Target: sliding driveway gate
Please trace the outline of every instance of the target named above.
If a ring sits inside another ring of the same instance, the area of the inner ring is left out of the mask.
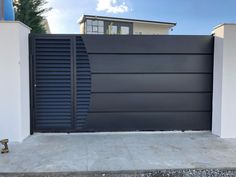
[[[144,36],[73,35],[50,35],[30,35],[31,87],[31,132],[63,132],[86,131],[122,131],[145,130],[211,130],[213,53],[213,36],[174,36],[170,35],[150,36]]]

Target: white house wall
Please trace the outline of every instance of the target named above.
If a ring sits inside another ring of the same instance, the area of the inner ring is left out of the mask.
[[[133,23],[133,34],[139,34],[139,32],[142,32],[142,34],[149,35],[154,35],[152,34],[156,35],[157,34],[162,35],[169,34],[169,30],[170,28],[169,26],[161,25],[150,24],[140,23]]]

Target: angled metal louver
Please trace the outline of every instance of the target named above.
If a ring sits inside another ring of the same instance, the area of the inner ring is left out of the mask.
[[[76,113],[75,126],[78,130],[84,128],[88,114],[90,101],[91,83],[91,77],[89,60],[85,45],[81,36],[77,36],[79,37],[76,37]]]

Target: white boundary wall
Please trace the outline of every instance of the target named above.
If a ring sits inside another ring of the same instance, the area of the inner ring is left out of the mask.
[[[214,29],[213,33],[215,37],[214,56],[214,68],[213,91],[213,111],[212,126],[212,130],[213,134],[220,136],[222,138],[236,138],[236,24],[224,24],[218,26]]]
[[[29,57],[28,36],[30,32],[30,28],[23,24],[19,22],[6,22],[0,21],[0,139],[8,138],[10,142],[20,142],[30,134],[30,115],[29,92]]]

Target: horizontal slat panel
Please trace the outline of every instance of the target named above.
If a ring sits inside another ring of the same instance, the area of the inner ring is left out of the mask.
[[[36,123],[43,124],[47,123],[48,124],[54,124],[54,121],[56,121],[61,124],[65,123],[69,123],[71,121],[69,120],[59,119],[55,119],[51,117],[48,118],[50,119],[39,120],[38,119]]]
[[[67,75],[63,76],[55,76],[53,75],[41,76],[39,74],[38,78],[44,80],[42,79],[53,80],[67,79],[69,80],[70,78],[70,76],[65,76]]]
[[[207,72],[212,73],[212,69],[213,59],[212,55],[98,55],[91,54],[89,57],[91,65],[91,69],[92,73],[150,73],[156,72],[160,73],[198,73]]]
[[[57,45],[55,48],[55,44],[51,43],[53,44],[49,44],[45,43],[41,45],[38,43],[37,44],[37,49],[47,49],[45,48],[50,49],[48,48],[53,49],[61,49],[59,48],[63,49],[66,48],[70,48],[70,44],[63,44],[57,43]]]
[[[38,80],[37,82],[38,86],[42,85],[43,86],[45,84],[51,85],[49,84],[55,85],[59,84],[59,85],[63,83],[64,84],[68,86],[70,82],[70,80],[65,80],[63,79],[59,80],[60,79],[54,80],[49,80],[51,79],[47,80]]]
[[[92,77],[92,92],[212,92],[212,74],[93,74]]]
[[[213,53],[213,36],[185,36],[177,35],[179,36],[171,35],[115,35],[109,36],[111,35],[84,35],[83,38],[88,53],[147,53],[185,53],[189,54],[194,53]]]
[[[43,44],[43,45],[46,44],[52,44],[54,47],[56,43],[56,45],[58,45],[62,43],[66,44],[67,45],[69,44],[70,40],[69,38],[68,40],[68,36],[64,37],[63,37],[56,35],[46,35],[42,36],[38,35],[32,35],[33,37],[36,36],[36,39],[35,40],[38,45]]]
[[[50,52],[48,53],[55,52],[60,52],[61,53],[62,52],[69,53],[70,49],[70,48],[69,44],[66,48],[65,46],[63,47],[37,47],[37,52]]]
[[[43,118],[47,119],[47,116],[52,116],[50,117],[54,118],[54,116],[58,118],[63,118],[65,116],[70,116],[70,112],[63,112],[65,111],[61,112],[44,112],[38,111],[37,114],[38,116],[42,116],[42,119],[45,119]]]
[[[67,93],[71,91],[68,89],[66,90],[62,89],[62,91],[58,91],[54,90],[49,91],[39,90],[37,88],[37,94],[42,95],[70,95],[70,93]]]
[[[39,63],[44,62],[55,62],[56,59],[58,62],[63,62],[64,60],[64,62],[68,61],[69,58],[70,60],[70,56],[65,56],[57,55],[51,56],[52,55],[48,56],[36,56],[36,63],[41,62]],[[44,61],[41,61],[42,60]]]
[[[38,64],[37,63],[38,67],[43,68],[56,68],[54,69],[59,68],[64,68],[65,66],[65,64],[69,64],[69,62],[67,63],[68,62],[60,63],[56,63],[55,65],[55,61],[54,63],[48,63]]]
[[[44,103],[42,103],[38,102],[37,105],[40,106],[40,105],[45,106],[71,106],[70,102],[66,103],[65,102],[61,102],[53,103],[55,102],[51,103],[50,102]],[[69,112],[69,111],[68,110],[68,112]]]
[[[86,125],[86,130],[95,131],[126,131],[147,130],[211,130],[211,112],[151,112],[137,113],[133,112],[129,113],[113,113],[89,113],[88,118],[87,127]]]
[[[45,71],[41,71],[39,72],[38,70],[37,75],[40,76],[65,76],[66,75],[65,71],[57,71],[51,72]]]
[[[57,131],[66,132],[71,130],[71,125],[68,123],[62,123],[58,122],[60,123],[50,123],[52,124],[47,123],[43,123],[39,124],[40,123],[34,123],[36,124],[35,129],[36,132],[53,132]]]
[[[37,111],[36,112],[44,113],[48,113],[61,112],[65,112],[69,113],[71,111],[68,110],[68,106],[65,106],[65,108],[60,107],[62,106],[58,106],[55,108],[41,109],[38,107],[37,106]]]
[[[211,95],[213,94],[207,93],[147,93],[124,93],[120,94],[114,93],[104,94],[99,93],[95,94],[92,94],[91,101],[90,112],[99,112],[114,111],[112,112],[121,111],[135,111],[139,112],[146,111],[211,111]]]

